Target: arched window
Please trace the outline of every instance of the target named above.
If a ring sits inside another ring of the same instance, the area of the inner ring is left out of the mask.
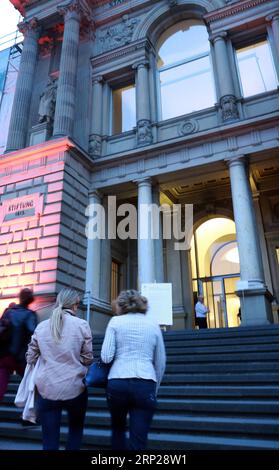
[[[165,120],[171,118],[213,106],[215,102],[215,91],[210,56],[210,48],[207,30],[204,24],[196,20],[186,20],[178,23],[166,30],[161,37],[159,41],[158,48],[157,66],[158,70],[160,87],[160,97],[161,119]]]

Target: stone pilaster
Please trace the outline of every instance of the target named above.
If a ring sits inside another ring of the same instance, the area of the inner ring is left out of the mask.
[[[87,238],[87,255],[86,278],[86,294],[91,297],[95,299],[99,299],[100,291],[101,258],[101,239],[93,237],[91,232],[95,227],[91,226],[96,222],[97,217],[96,214],[97,207],[101,204],[101,195],[96,191],[90,192],[89,201],[89,206],[88,217],[89,215]]]
[[[24,44],[21,59],[20,67],[18,76],[10,123],[6,152],[9,152],[20,149],[25,147],[28,128],[29,113],[33,87],[35,69],[37,60],[38,48],[38,42],[40,30],[37,19],[33,18],[32,20],[20,23],[19,29],[24,35]]]
[[[279,11],[277,11],[271,14],[272,15],[267,16],[266,21],[271,23],[269,24],[271,24],[274,41],[276,47],[278,58],[279,61]]]
[[[152,215],[146,216],[146,208],[152,206],[152,182],[150,178],[145,178],[135,182],[138,184],[138,276],[139,290],[141,287],[142,283],[153,283],[155,279],[154,244],[154,240],[152,238]]]
[[[76,92],[77,67],[80,25],[82,10],[79,0],[73,0],[68,3],[58,7],[59,13],[64,16],[64,30],[60,66],[57,95],[53,135],[54,137],[65,136],[71,136],[73,132],[75,108]]]
[[[102,146],[102,136],[101,138],[102,130],[102,122],[103,100],[103,80],[101,76],[97,76],[99,77],[94,77],[92,81],[93,85],[92,97],[93,101],[92,108],[92,118],[91,131],[89,141],[89,154],[93,157],[97,157],[101,156]]]
[[[237,107],[237,102],[235,94],[234,85],[232,77],[226,41],[227,36],[227,32],[221,32],[211,36],[211,40],[214,47],[218,79],[220,91],[220,105],[222,117],[223,121],[228,121],[238,119],[239,115]]]
[[[163,247],[162,220],[162,216],[160,213],[159,226],[159,237],[158,239],[154,239],[154,244],[155,266],[155,278],[157,283],[163,283],[164,281],[164,266],[163,251]],[[158,184],[153,186],[153,203],[160,207],[160,188]]]
[[[241,299],[242,317],[242,325],[253,325],[270,323],[271,317],[271,309],[270,300],[264,280],[264,273],[258,231],[253,203],[252,194],[247,171],[247,160],[243,157],[237,157],[227,161],[229,167],[232,197],[233,206],[240,262],[240,268],[241,280],[238,284],[238,293]]]
[[[133,65],[133,67],[136,71],[136,97],[137,119],[137,140],[138,146],[150,145],[153,141],[153,140],[150,111],[150,96],[149,81],[148,68],[149,64],[145,59]]]

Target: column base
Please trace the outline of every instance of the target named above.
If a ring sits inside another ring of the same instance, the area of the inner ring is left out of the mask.
[[[273,298],[272,294],[265,288],[251,288],[235,292],[240,297],[241,307],[241,326],[251,326],[268,325],[273,323],[272,305],[271,305]]]

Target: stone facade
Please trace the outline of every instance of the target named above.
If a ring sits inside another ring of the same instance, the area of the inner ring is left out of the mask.
[[[279,77],[279,23],[278,6],[275,0],[247,0],[229,3],[224,0],[198,1],[177,0],[100,2],[94,0],[46,1],[12,1],[25,17],[22,28],[25,38],[6,154],[0,160],[1,176],[1,202],[34,192],[44,197],[44,208],[40,218],[20,223],[22,227],[4,225],[1,229],[2,297],[12,298],[20,285],[33,285],[36,294],[53,296],[64,285],[75,285],[91,304],[97,330],[102,331],[110,316],[109,278],[111,258],[122,262],[122,287],[134,286],[138,277],[144,282],[153,276],[174,284],[174,311],[175,327],[191,327],[193,306],[189,254],[176,254],[169,245],[157,244],[150,259],[137,263],[146,248],[116,241],[109,247],[102,241],[99,245],[87,243],[85,235],[85,209],[90,199],[97,194],[101,203],[108,194],[116,194],[118,202],[143,198],[152,199],[155,186],[173,201],[195,204],[194,223],[220,213],[235,220],[241,253],[241,280],[246,282],[246,293],[253,310],[258,303],[257,315],[247,314],[246,324],[259,324],[271,321],[267,286],[279,303],[279,269],[275,251],[279,245],[278,186],[279,101],[278,88],[243,98],[234,55],[234,47],[264,37],[268,38],[275,68]],[[167,28],[184,19],[192,19],[203,22],[208,28],[212,64],[215,81],[216,103],[212,107],[166,120],[160,119],[156,57],[158,39]],[[113,135],[111,131],[111,93],[115,88],[135,83],[136,125],[131,130]],[[52,131],[37,129],[40,97],[46,86],[48,77],[58,79],[54,121]],[[248,270],[245,255],[245,242],[241,240],[242,222],[237,222],[237,213],[244,210],[248,229],[255,244],[249,247],[249,255],[255,259],[253,273]],[[250,177],[256,184],[252,187],[242,165],[243,160],[249,164]],[[244,192],[249,200],[243,207],[238,196]],[[52,43],[47,54],[38,44]],[[246,177],[241,186],[237,171]],[[257,199],[255,214],[251,201]],[[253,285],[254,276],[260,282]]]

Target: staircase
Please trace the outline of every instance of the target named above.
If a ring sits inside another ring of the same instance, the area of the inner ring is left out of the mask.
[[[262,450],[279,449],[279,326],[244,328],[169,332],[164,335],[168,361],[165,375],[159,394],[158,407],[149,436],[149,448],[155,450],[187,450],[194,449],[231,450]],[[20,412],[13,404],[18,382],[14,377],[3,402],[0,407],[0,449],[12,444],[14,449],[19,448],[40,448],[41,434],[39,427],[23,429],[19,422]],[[84,435],[84,449],[109,449],[110,421],[103,390],[90,390],[90,395]],[[102,341],[102,337],[95,337],[94,342],[94,352],[98,357]],[[66,432],[64,415],[61,440],[65,441]]]

